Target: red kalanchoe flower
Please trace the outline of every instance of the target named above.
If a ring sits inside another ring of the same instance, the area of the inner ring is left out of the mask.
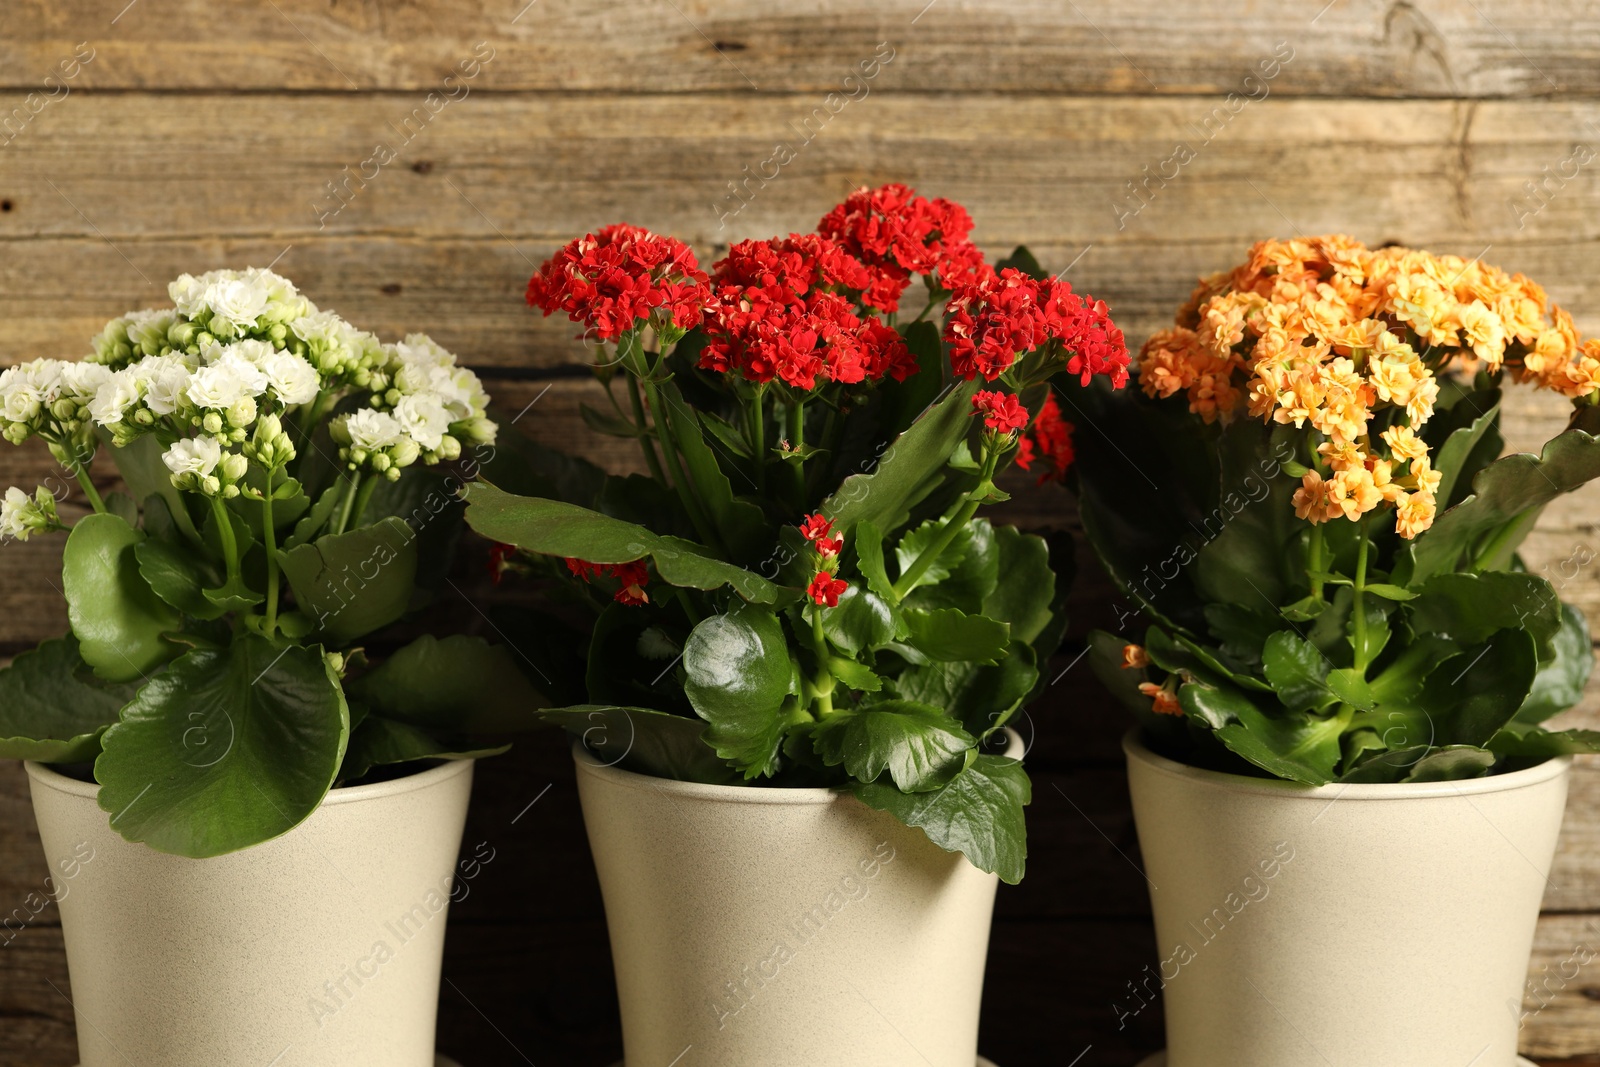
[[[838,579],[831,573],[825,570],[817,573],[808,587],[808,594],[816,605],[832,608],[837,606],[840,597],[848,587],[848,583]]]
[[[570,242],[542,265],[529,282],[526,295],[528,304],[541,308],[547,316],[559,310],[593,330],[598,341],[612,340],[649,318],[659,329],[669,325],[685,331],[698,323],[707,300],[706,279],[689,247],[676,239],[659,236],[636,226],[619,223]]]
[[[498,585],[502,582],[506,571],[515,569],[514,559],[519,550],[516,546],[502,543],[495,543],[490,547],[489,564],[489,570],[493,584]]]
[[[817,231],[833,239],[871,271],[871,283],[863,288],[863,304],[889,312],[896,311],[913,275],[934,276],[945,289],[952,288],[955,282],[975,280],[990,272],[981,252],[968,239],[973,223],[964,207],[943,199],[927,200],[902,184],[887,184],[876,189],[860,188],[820,220]]]
[[[620,589],[612,596],[616,602],[628,605],[640,605],[650,602],[644,588],[648,580],[648,565],[642,560],[617,564],[597,564],[574,558],[566,558],[565,562],[571,573],[586,582],[592,582],[595,577],[614,577],[620,582]]]
[[[1039,281],[1009,267],[995,277],[957,286],[949,305],[945,333],[955,374],[970,380],[980,375],[991,382],[1011,367],[1018,357],[1056,340],[1068,354],[1065,369],[1080,376],[1085,385],[1093,374],[1106,373],[1118,389],[1127,381],[1129,358],[1122,332],[1112,324],[1107,307],[1100,301],[1088,302],[1071,291],[1070,284],[1055,278]]]
[[[1015,395],[997,391],[979,390],[972,398],[973,414],[983,413],[986,427],[999,433],[1012,433],[1021,430],[1027,426],[1029,419],[1028,413]]]
[[[1019,439],[1016,463],[1023,471],[1031,471],[1033,463],[1040,457],[1047,461],[1047,466],[1039,475],[1039,485],[1051,480],[1062,480],[1075,457],[1072,436],[1075,426],[1061,417],[1060,409],[1053,393],[1048,395],[1035,420],[1030,434]]]
[[[809,392],[820,379],[850,384],[891,374],[899,380],[918,369],[899,334],[870,317],[862,320],[846,293],[866,286],[870,280],[862,264],[829,239],[813,234],[794,234],[782,239],[739,242],[717,264],[712,298],[704,323],[709,340],[701,354],[700,367],[721,372],[738,372],[753,382],[777,380]]]
[[[816,541],[830,535],[833,529],[832,522],[819,512],[807,516],[798,526],[804,537],[809,541]]]
[[[823,558],[830,558],[838,556],[843,547],[843,538],[824,537],[817,540],[814,547]]]

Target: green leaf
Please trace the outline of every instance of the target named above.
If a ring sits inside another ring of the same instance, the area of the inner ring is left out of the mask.
[[[700,720],[649,709],[598,704],[540,710],[540,717],[581,739],[589,752],[604,764],[666,779],[711,784],[739,784],[744,778],[716,756],[705,737],[708,726]]]
[[[684,648],[685,692],[698,715],[710,724],[705,737],[720,756],[742,771],[747,779],[775,774],[785,722],[783,709],[787,698],[796,691],[796,671],[781,621],[771,613],[748,605],[733,612],[707,618],[694,628]]]
[[[1479,645],[1471,645],[1435,666],[1428,674],[1419,693],[1408,702],[1384,704],[1384,713],[1410,742],[1434,746],[1463,745],[1482,747],[1513,719],[1526,698],[1538,668],[1535,639],[1526,631],[1507,629],[1496,632]]]
[[[1448,746],[1432,750],[1414,765],[1403,781],[1410,782],[1434,782],[1467,779],[1481,777],[1489,772],[1495,761],[1495,754],[1484,749],[1470,746]]]
[[[1569,429],[1548,442],[1538,457],[1525,453],[1511,454],[1483,468],[1473,479],[1471,496],[1440,514],[1431,528],[1402,548],[1393,576],[1397,584],[1412,586],[1475,561],[1486,551],[1498,556],[1514,548],[1523,527],[1510,531],[1511,536],[1497,542],[1495,536],[1555,498],[1600,476],[1600,439],[1580,429]]]
[[[1003,657],[1010,641],[1010,628],[1008,624],[978,615],[967,615],[955,608],[933,610],[907,609],[902,613],[907,632],[906,642],[931,660],[997,662]]]
[[[1053,606],[1057,589],[1056,576],[1050,565],[1049,547],[1042,537],[1025,534],[1013,527],[1004,526],[993,529],[997,559],[997,580],[991,592],[983,598],[980,613],[985,617],[1009,624],[1012,639],[1032,644],[1039,640],[1051,623],[1054,616]]]
[[[968,751],[977,747],[977,740],[937,706],[896,699],[839,711],[817,724],[811,731],[816,752],[828,766],[841,766],[860,783],[875,782],[887,771],[898,790],[908,793],[925,792],[942,787],[964,770]]]
[[[827,665],[834,678],[849,689],[864,692],[877,692],[883,689],[885,680],[866,664],[836,656],[829,656]]]
[[[300,518],[291,534],[285,539],[280,547],[286,551],[311,542],[324,530],[335,512],[342,503],[349,490],[349,475],[341,475],[332,485],[323,491],[309,510]]]
[[[214,563],[203,555],[195,552],[193,546],[183,546],[151,537],[135,545],[135,554],[141,576],[161,599],[184,614],[204,620],[217,619],[227,612],[227,608],[215,603],[206,595],[206,591],[223,585],[223,576]]]
[[[1496,734],[1486,746],[1497,754],[1515,758],[1541,760],[1560,755],[1600,753],[1600,731],[1578,729],[1558,732],[1547,731],[1541,728],[1518,729],[1514,726]]]
[[[1234,603],[1209,603],[1204,608],[1208,627],[1212,635],[1221,642],[1222,653],[1245,664],[1257,664],[1262,662],[1265,642],[1281,629],[1281,623],[1273,617]]]
[[[155,434],[144,434],[122,447],[115,447],[108,451],[131,495],[139,501],[156,496],[164,502],[171,518],[183,535],[197,546],[201,540],[200,534],[187,508],[185,495],[173,485],[171,474],[162,459],[165,450]]]
[[[615,519],[581,507],[547,499],[515,497],[481,481],[468,486],[468,524],[486,537],[534,552],[601,563],[623,563],[651,557],[662,580],[672,585],[707,590],[730,586],[744,599],[763,604],[787,603],[799,597],[799,591],[785,589],[744,568],[711,556],[707,549],[683,539],[658,535],[642,526]]]
[[[1409,601],[1415,599],[1420,593],[1387,583],[1372,583],[1364,586],[1365,592],[1393,601]]]
[[[324,537],[277,555],[301,611],[315,619],[318,632],[331,643],[340,646],[388,625],[405,613],[417,574],[417,539],[404,519],[390,517],[374,525]]]
[[[888,447],[873,472],[851,474],[819,509],[849,536],[859,522],[870,521],[881,530],[897,530],[908,522],[911,509],[942,483],[944,464],[956,444],[970,431],[971,398],[977,388],[977,382],[960,382],[934,404]]]
[[[587,404],[579,404],[580,415],[587,428],[603,435],[625,438],[639,438],[646,432],[630,422],[614,414],[600,411]]]
[[[906,699],[938,707],[962,722],[968,732],[984,738],[1006,725],[1020,708],[1038,680],[1039,673],[1031,646],[1013,639],[1008,654],[997,664],[989,665],[970,662],[935,662],[905,670],[895,681],[896,690]]]
[[[512,653],[503,645],[492,645],[478,636],[454,635],[441,639],[426,634],[391,655],[388,659],[347,686],[350,697],[367,704],[383,717],[414,726],[451,733],[499,733],[526,730],[537,724],[536,712],[547,703],[528,682]]]
[[[1017,270],[1036,280],[1044,280],[1050,274],[1043,269],[1026,245],[1018,245],[1011,254],[995,264],[996,273],[1009,268]]]
[[[111,682],[128,682],[148,675],[179,651],[161,636],[181,625],[180,615],[154,593],[140,573],[135,548],[146,536],[113,514],[92,514],[78,521],[67,540],[63,561],[63,587],[73,631],[78,640],[80,653],[100,677]]]
[[[474,747],[459,737],[442,736],[420,727],[369,713],[352,731],[348,747],[338,777],[340,781],[352,781],[363,777],[374,767],[428,760],[481,759],[509,751],[510,745]]]
[[[1417,631],[1437,633],[1465,644],[1482,642],[1497,630],[1509,628],[1527,630],[1543,652],[1552,652],[1551,645],[1562,625],[1561,603],[1549,582],[1535,575],[1511,572],[1492,572],[1481,574],[1457,573],[1439,574],[1417,587],[1420,596],[1408,605],[1412,627]]]
[[[958,531],[933,568],[940,572],[937,579],[929,580],[927,573],[903,601],[908,606],[927,608],[953,607],[970,614],[983,614],[983,604],[996,590],[1000,573],[1000,559],[995,530],[986,518],[974,518]],[[897,548],[902,574],[916,557],[905,558],[907,546],[904,537]],[[924,524],[906,536],[926,541],[929,524]]]
[[[1328,685],[1340,701],[1361,710],[1371,710],[1377,705],[1377,700],[1365,678],[1363,671],[1352,667],[1336,669],[1329,672],[1327,679]]]
[[[1516,716],[1516,722],[1529,724],[1541,722],[1577,704],[1581,700],[1593,668],[1594,655],[1589,629],[1584,614],[1569,604],[1561,603],[1561,626],[1552,640],[1549,657],[1542,660],[1528,695]]]
[[[133,686],[101,684],[94,680],[79,653],[77,639],[70,635],[42,643],[37,649],[19,654],[0,674],[0,758],[34,760],[53,764],[89,761],[99,752],[101,734],[117,720],[118,712],[136,692]]]
[[[857,566],[872,592],[883,598],[893,599],[892,582],[888,579],[884,561],[882,532],[872,522],[864,521],[857,525],[854,535],[854,547],[857,557]]]
[[[1441,445],[1434,449],[1431,467],[1442,475],[1434,497],[1445,505],[1453,504],[1456,486],[1463,472],[1469,477],[1477,471],[1469,465],[1474,455],[1486,441],[1494,445],[1492,459],[1498,456],[1500,450],[1497,426],[1499,418],[1499,397],[1496,391],[1487,411],[1475,418],[1470,424],[1459,426],[1451,432]],[[1469,414],[1479,409],[1473,405],[1482,401],[1475,397],[1462,407],[1452,408],[1450,415]]]
[[[1323,709],[1338,700],[1327,681],[1330,665],[1326,657],[1314,646],[1289,631],[1274,632],[1266,641],[1262,653],[1264,673],[1286,709],[1292,713]]]
[[[962,852],[976,868],[997,875],[1008,884],[1018,884],[1024,876],[1027,852],[1024,807],[1031,802],[1031,784],[1019,761],[987,754],[977,756],[967,769],[942,788],[931,792],[907,794],[885,783],[857,784],[852,790],[867,806],[890,813],[907,825],[920,828],[934,844],[949,852]]]
[[[332,784],[344,756],[350,719],[338,679],[318,648],[279,648],[259,636],[239,636],[230,650],[192,650],[146,684],[102,738],[103,750],[95,765],[100,807],[111,814],[110,826],[125,838],[167,853],[197,858],[224,854],[267,841],[298,825],[318,807]]]
[[[1341,755],[1340,741],[1341,725],[1338,719],[1323,719],[1303,713],[1272,717],[1265,714],[1243,694],[1233,689],[1192,683],[1181,686],[1178,692],[1179,702],[1190,717],[1215,728],[1216,738],[1239,756],[1279,777],[1319,786],[1331,780]]]
[[[882,647],[894,639],[897,632],[896,613],[887,601],[870,590],[852,585],[840,597],[838,604],[831,609],[808,604],[807,613],[820,613],[825,636],[832,645],[854,656],[866,650]]]
[[[710,521],[736,558],[750,561],[757,560],[770,546],[770,538],[765,517],[760,507],[748,501],[735,499],[733,486],[712,447],[707,443],[696,414],[688,407],[674,383],[666,382],[658,387],[671,433],[693,485],[695,495],[703,505]],[[753,482],[744,487],[753,493],[756,487]]]
[[[1128,710],[1143,715],[1151,712],[1151,698],[1138,691],[1139,684],[1150,680],[1146,669],[1125,668],[1123,650],[1129,642],[1123,637],[1101,630],[1094,630],[1088,636],[1088,662],[1096,677],[1112,696]]]

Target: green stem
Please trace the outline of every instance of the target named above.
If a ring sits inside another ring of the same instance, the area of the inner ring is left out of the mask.
[[[338,522],[333,532],[335,535],[344,533],[348,527],[355,505],[356,499],[364,478],[363,474],[358,471],[351,474],[351,483],[347,491],[342,505]]]
[[[1324,530],[1322,524],[1312,525],[1308,553],[1308,568],[1312,573],[1310,579],[1312,596],[1319,600],[1324,598],[1324,580],[1321,576],[1326,570],[1323,560],[1324,542]]]
[[[959,533],[973,518],[990,489],[1000,450],[986,441],[984,467],[978,484],[964,499],[958,508],[944,519],[944,523],[936,536],[894,583],[892,591],[896,602],[904,598],[930,566],[940,557]]]
[[[1369,550],[1369,540],[1367,536],[1367,519],[1364,515],[1358,522],[1358,553],[1353,588],[1352,614],[1353,626],[1353,640],[1355,647],[1355,667],[1363,673],[1370,661],[1367,649],[1367,623],[1364,606]]]
[[[1525,535],[1527,531],[1520,519],[1515,519],[1502,526],[1499,530],[1472,562],[1470,570],[1474,573],[1482,573],[1499,553],[1518,538]]]
[[[831,459],[836,447],[836,437],[840,415],[840,409],[836,404],[828,409],[822,432],[820,447],[826,451]],[[820,487],[819,482],[829,468],[830,463],[824,462],[807,468],[806,495],[809,501]]]
[[[927,304],[913,321],[913,323],[922,321],[940,300],[939,290],[934,290]]]
[[[263,496],[263,536],[267,568],[265,622],[264,633],[270,639],[276,633],[279,592],[279,567],[276,557],[276,535],[273,514],[273,496],[271,486],[272,477],[269,472],[267,492]]]
[[[89,475],[86,464],[79,462],[74,464],[74,473],[96,513],[103,514],[107,511],[103,498],[94,485]]]
[[[238,580],[240,572],[240,565],[237,542],[228,510],[220,496],[211,496],[213,516],[218,530],[218,535],[224,552],[227,578],[230,586]]]
[[[702,621],[702,616],[694,607],[685,590],[681,587],[674,587],[674,594],[690,623],[691,627],[696,626]]]
[[[626,373],[627,385],[635,423],[640,432],[639,443],[653,478],[666,485],[667,480],[660,461],[655,450],[654,442],[648,435],[647,421],[637,379],[632,373]]]
[[[798,452],[804,444],[804,399],[798,399],[790,410],[790,429],[791,447]]]
[[[757,496],[764,495],[766,482],[766,469],[768,457],[765,441],[764,408],[766,391],[765,384],[756,386],[754,402],[751,412],[751,444],[755,465]]]
[[[813,607],[812,614],[813,634],[816,654],[818,659],[818,671],[812,682],[815,692],[819,719],[824,719],[835,713],[832,697],[835,687],[835,681],[827,664],[829,646],[824,631],[822,619],[823,608],[819,605]]]

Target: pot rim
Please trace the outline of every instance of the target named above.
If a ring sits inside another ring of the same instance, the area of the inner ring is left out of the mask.
[[[1436,782],[1390,783],[1333,783],[1323,786],[1311,786],[1287,780],[1259,778],[1194,767],[1157,754],[1143,744],[1138,726],[1124,734],[1122,747],[1130,763],[1137,761],[1162,774],[1233,792],[1275,796],[1287,799],[1331,801],[1337,799],[1380,801],[1392,801],[1458,797],[1511,791],[1536,786],[1565,775],[1573,762],[1570,755],[1554,756],[1532,767],[1509,773],[1478,778]]]
[[[470,771],[476,760],[472,758],[446,761],[440,765],[383,782],[330,789],[319,807],[379,799],[428,788]],[[99,783],[82,781],[62,774],[50,765],[30,760],[23,763],[30,779],[54,791],[98,802]]]
[[[599,762],[584,746],[581,736],[571,740],[574,764],[580,772],[622,787],[656,792],[685,798],[732,803],[790,805],[825,805],[850,796],[844,787],[787,787],[696,783],[658,777]],[[1004,728],[1008,740],[1005,755],[1020,760],[1025,753],[1023,740],[1018,732],[1008,726]]]

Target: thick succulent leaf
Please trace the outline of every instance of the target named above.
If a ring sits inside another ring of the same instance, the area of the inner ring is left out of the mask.
[[[460,737],[439,734],[420,727],[370,713],[353,729],[338,779],[343,782],[359,779],[375,767],[429,760],[452,760],[485,758],[506,752],[511,745],[475,747]]]
[[[135,555],[141,575],[153,591],[164,601],[185,615],[204,620],[220,618],[228,610],[206,595],[206,591],[220,588],[224,582],[224,576],[220,569],[204,555],[195,551],[193,545],[185,545],[150,537],[135,545]]]
[[[1505,629],[1441,662],[1428,672],[1420,691],[1410,701],[1385,704],[1380,712],[1390,724],[1391,745],[1396,747],[1464,745],[1482,747],[1511,722],[1528,695],[1538,668],[1535,640],[1525,630]]]
[[[1517,723],[1533,724],[1541,722],[1577,704],[1581,700],[1593,668],[1594,654],[1589,629],[1585,615],[1571,604],[1561,603],[1561,626],[1550,643],[1550,655],[1542,659],[1531,689],[1516,716]]]
[[[968,752],[976,747],[978,741],[940,707],[908,700],[891,700],[838,711],[811,729],[815,750],[827,766],[841,766],[860,783],[875,783],[886,771],[898,790],[908,793],[926,792],[943,786],[964,770]]]
[[[1006,725],[1014,716],[1033,689],[1040,673],[1031,646],[1013,639],[1008,653],[999,663],[991,665],[969,662],[934,662],[904,670],[895,681],[895,687],[903,698],[941,708],[962,722],[968,732],[983,738]]]
[[[70,635],[42,643],[38,648],[18,655],[0,674],[0,758],[33,760],[50,763],[89,762],[100,751],[100,735],[117,720],[119,711],[135,694],[134,686],[105,684],[95,680],[79,654],[77,639]]]
[[[1525,519],[1552,500],[1600,476],[1600,438],[1578,429],[1569,429],[1548,442],[1538,457],[1526,452],[1506,456],[1482,469],[1473,480],[1471,495],[1439,515],[1430,529],[1402,548],[1395,570],[1395,584],[1411,586],[1472,563],[1494,543],[1492,559],[1481,561],[1489,565],[1503,565],[1518,538],[1497,539],[1496,535],[1512,524]]]
[[[1325,719],[1303,713],[1268,716],[1247,697],[1236,689],[1192,683],[1179,688],[1179,702],[1190,717],[1215,730],[1216,738],[1236,754],[1276,776],[1319,786],[1331,780],[1342,753],[1340,745],[1341,725],[1336,718]]]
[[[797,689],[797,674],[781,620],[766,610],[747,605],[731,613],[709,617],[695,627],[683,649],[684,689],[697,714],[710,724],[705,737],[719,755],[751,778],[775,774],[785,725],[785,702]]]
[[[1316,647],[1289,631],[1278,631],[1266,640],[1262,654],[1264,672],[1286,710],[1297,713],[1324,709],[1338,699],[1327,683],[1331,665],[1327,659]]]
[[[1437,575],[1414,588],[1421,595],[1407,604],[1411,626],[1417,632],[1441,635],[1464,644],[1481,642],[1500,629],[1524,629],[1532,636],[1544,654],[1553,654],[1552,643],[1562,626],[1561,602],[1548,581],[1536,575],[1513,572],[1490,572],[1481,574],[1451,573]]]
[[[1499,755],[1523,759],[1540,759],[1569,754],[1586,754],[1600,752],[1600,731],[1577,729],[1565,731],[1548,731],[1541,728],[1521,729],[1515,724],[1493,736],[1487,747]]]
[[[960,381],[891,443],[871,473],[853,473],[819,509],[848,535],[860,521],[870,521],[882,531],[898,530],[909,520],[911,509],[941,484],[945,462],[971,428],[971,398],[979,383]]]
[[[163,639],[163,633],[177,629],[182,621],[177,611],[158,597],[140,573],[136,549],[146,536],[113,514],[92,514],[78,521],[68,538],[63,558],[63,585],[70,620],[83,658],[101,678],[114,683],[132,681],[145,677],[176,654],[179,648]]]
[[[642,526],[559,501],[510,495],[485,482],[469,485],[467,523],[484,536],[534,552],[601,563],[624,563],[650,557],[661,579],[671,585],[707,590],[730,586],[744,599],[759,604],[787,603],[799,597],[797,591],[783,589],[752,571],[714,557],[704,547],[679,538],[659,535]]]
[[[930,792],[907,794],[886,783],[857,784],[852,791],[868,806],[888,812],[905,824],[920,828],[934,844],[950,852],[962,852],[977,869],[996,874],[1010,885],[1021,881],[1025,872],[1027,850],[1024,807],[1031,802],[1031,784],[1021,764],[1010,758],[981,754],[946,786]]]
[[[456,634],[441,639],[425,634],[346,686],[351,697],[366,704],[387,719],[443,733],[499,733],[526,730],[538,725],[537,710],[547,703],[531,685],[510,650],[477,637]]]
[[[980,615],[967,615],[954,608],[932,610],[908,609],[902,612],[907,632],[906,643],[931,660],[995,663],[1003,657],[1010,642],[1009,625]]]
[[[837,605],[831,609],[809,604],[806,610],[807,615],[820,612],[825,635],[833,646],[852,655],[871,649],[883,647],[895,638],[899,627],[897,611],[888,602],[870,590],[852,585],[841,596]]]
[[[753,503],[735,498],[735,488],[716,451],[723,447],[707,441],[698,417],[684,401],[675,384],[667,381],[658,387],[669,425],[697,497],[707,512],[707,517],[736,559],[756,561],[770,546],[767,524],[761,509]],[[749,482],[740,487],[741,491],[755,492],[756,484]],[[741,478],[747,478],[728,457],[726,466],[734,468]]]
[[[410,526],[402,518],[388,517],[372,525],[325,537],[277,554],[284,574],[294,591],[299,610],[314,620],[316,630],[332,645],[342,645],[373,632],[399,619],[410,605],[418,564],[417,540]]]
[[[164,448],[155,434],[145,434],[134,439],[126,446],[107,449],[131,495],[141,501],[153,496],[161,499],[167,508],[169,517],[185,538],[198,546],[201,539],[199,531],[187,508],[187,500],[191,499],[173,485],[171,473],[163,461]]]
[[[981,604],[981,615],[1009,624],[1012,640],[1031,644],[1039,640],[1053,620],[1057,588],[1056,575],[1050,565],[1050,546],[1038,535],[1025,534],[1013,527],[1005,526],[993,530],[998,567],[996,584]]]
[[[145,843],[159,851],[196,858],[220,855],[261,843],[294,828],[317,808],[333,783],[345,753],[350,718],[339,681],[319,648],[280,648],[263,638],[246,634],[226,650],[191,650],[144,686],[102,738],[102,751],[95,765],[100,807],[111,815],[110,825],[127,840]]]
[[[581,739],[589,752],[602,763],[666,779],[714,784],[737,784],[745,778],[718,757],[706,739],[707,724],[701,720],[650,709],[601,704],[542,709],[539,714],[546,721],[559,726]]]

